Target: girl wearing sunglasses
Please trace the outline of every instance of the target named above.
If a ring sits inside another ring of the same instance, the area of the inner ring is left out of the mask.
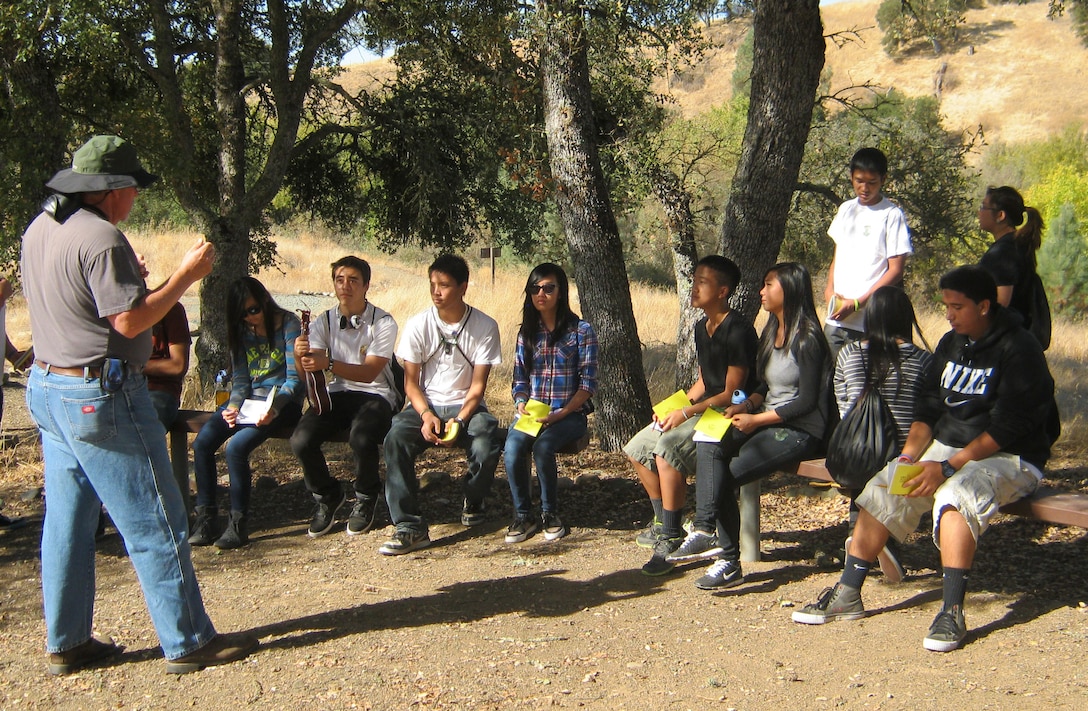
[[[522,542],[540,528],[545,540],[551,541],[566,535],[567,530],[557,514],[557,450],[585,435],[587,428],[587,415],[593,410],[589,401],[597,388],[597,338],[593,327],[570,309],[568,279],[562,267],[546,262],[532,270],[526,283],[522,323],[516,339],[512,392],[519,418],[532,418],[543,426],[535,436],[513,426],[509,428],[505,449],[505,464],[515,510],[514,519],[505,536],[506,543]],[[530,454],[534,462],[541,489],[541,516],[534,518],[531,514],[532,498],[529,463]],[[526,406],[530,398],[551,408],[544,417],[527,413]]]
[[[228,342],[232,363],[232,388],[229,400],[202,428],[193,443],[195,477],[197,486],[196,519],[191,529],[190,544],[204,546],[212,544],[221,549],[237,548],[248,544],[247,519],[251,486],[250,454],[279,427],[294,427],[301,415],[301,403],[305,394],[295,368],[293,346],[300,333],[300,319],[276,304],[267,290],[256,278],[246,276],[236,281],[230,287],[227,300]],[[215,452],[227,441],[225,453],[230,484],[230,517],[221,533],[216,502],[216,480]],[[238,423],[239,408],[246,399],[262,400],[268,397],[274,387],[275,393],[270,409],[253,424]]]

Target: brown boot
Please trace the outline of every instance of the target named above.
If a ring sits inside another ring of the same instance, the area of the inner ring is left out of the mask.
[[[212,667],[225,664],[245,658],[257,648],[259,644],[258,638],[241,632],[231,634],[219,634],[208,643],[194,652],[173,660],[167,660],[166,664],[167,672],[174,674],[184,674],[199,671],[207,667]]]
[[[48,670],[51,675],[65,675],[70,674],[120,653],[124,648],[114,643],[112,639],[92,637],[85,642],[73,648],[57,653],[49,653]]]

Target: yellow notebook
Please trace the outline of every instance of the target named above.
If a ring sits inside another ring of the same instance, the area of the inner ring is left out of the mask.
[[[707,408],[696,423],[694,427],[695,431],[706,436],[697,439],[696,441],[715,441],[720,442],[731,425],[731,419],[724,416],[725,415],[713,408]]]
[[[890,493],[898,495],[906,495],[912,492],[915,487],[906,487],[905,483],[916,476],[923,471],[923,466],[916,464],[902,463],[897,461],[891,463],[891,478]]]
[[[533,399],[529,399],[525,404],[525,415],[519,416],[515,422],[514,429],[534,437],[538,436],[540,431],[543,427],[543,423],[536,421],[547,416],[551,410],[550,406],[545,403]]]
[[[659,420],[664,418],[674,411],[692,405],[691,401],[687,396],[685,390],[678,390],[677,392],[653,406],[653,411]]]

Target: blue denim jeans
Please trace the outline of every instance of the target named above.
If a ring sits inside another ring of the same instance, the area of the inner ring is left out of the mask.
[[[28,408],[40,430],[45,464],[46,511],[42,539],[42,582],[48,652],[69,650],[90,639],[95,589],[95,536],[101,505],[105,504],[116,527],[123,539],[139,579],[152,622],[167,660],[184,656],[212,640],[216,632],[205,610],[190,557],[187,520],[180,491],[173,476],[165,442],[165,431],[154,412],[143,375],[130,375],[120,391],[105,394],[96,379],[52,374],[35,365],[29,376],[26,393]]]
[[[529,466],[529,456],[531,452],[541,490],[541,507],[543,512],[557,513],[557,483],[558,475],[555,451],[583,436],[587,430],[587,416],[578,411],[541,430],[538,436],[533,437],[510,426],[505,445],[505,466],[516,516],[528,517],[531,511],[531,480]]]
[[[225,453],[230,485],[230,506],[232,511],[248,512],[252,482],[252,475],[249,459],[253,451],[270,437],[275,427],[295,425],[301,417],[301,405],[296,402],[289,402],[271,423],[263,426],[247,425],[228,426],[221,414],[225,407],[219,409],[204,425],[193,442],[194,476],[197,487],[196,506],[216,507],[216,492],[217,472],[215,462],[215,452],[226,441]]]
[[[696,513],[693,524],[698,530],[707,531],[716,529],[720,546],[725,550],[721,557],[728,560],[739,560],[740,509],[737,498],[740,486],[755,481],[787,466],[808,458],[819,449],[820,439],[804,431],[786,426],[767,426],[749,435],[743,435],[730,428],[721,443],[697,443]]]
[[[417,497],[419,487],[415,467],[415,458],[430,446],[421,433],[422,418],[410,405],[395,416],[384,442],[384,457],[386,464],[386,500],[392,520],[398,531],[427,532],[428,524],[420,509]],[[464,497],[471,501],[482,501],[490,492],[501,448],[496,436],[498,420],[482,407],[476,411],[463,428],[457,446],[465,448],[468,454],[468,469],[464,484]],[[461,405],[434,407],[438,417],[445,421],[457,416]]]

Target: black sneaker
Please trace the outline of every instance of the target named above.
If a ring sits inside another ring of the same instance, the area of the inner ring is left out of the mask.
[[[951,608],[941,610],[935,618],[923,643],[924,648],[931,651],[948,652],[958,649],[966,635],[966,628],[964,615],[961,606],[956,605]]]
[[[671,538],[659,536],[655,544],[652,557],[641,569],[642,573],[649,576],[660,576],[671,572],[676,566],[675,562],[668,560],[668,556],[682,544],[684,539],[680,537]]]
[[[347,522],[346,531],[349,536],[359,535],[369,532],[374,526],[376,520],[377,506],[377,500],[373,497],[357,494],[357,498]]]
[[[21,528],[27,525],[28,521],[25,519],[20,517],[12,518],[7,517],[6,515],[0,514],[0,531],[9,531]]]
[[[196,506],[196,517],[192,525],[188,541],[191,546],[208,546],[213,544],[218,538],[220,534],[218,520],[218,512],[216,507]]]
[[[319,500],[316,506],[308,532],[309,537],[316,538],[328,533],[335,523],[335,515],[338,509],[342,506],[346,499],[346,496],[341,490],[332,501],[332,503],[324,503]]]
[[[567,535],[568,531],[558,516],[558,515],[552,512],[543,512],[541,519],[541,527],[543,531],[543,536],[546,541],[554,541]]]
[[[732,587],[743,582],[744,578],[739,561],[718,560],[710,566],[706,574],[696,580],[695,586],[700,589],[707,590],[722,589]]]
[[[461,518],[461,522],[464,526],[469,527],[478,525],[484,522],[486,511],[485,505],[483,501],[470,501],[465,498]]]
[[[401,555],[430,546],[431,541],[427,532],[418,532],[406,530],[399,530],[394,533],[393,538],[383,543],[378,552],[384,555]]]
[[[518,516],[512,523],[505,534],[505,543],[510,544],[522,542],[524,541],[537,530],[537,523],[533,518]]]
[[[837,583],[834,587],[824,589],[816,602],[805,606],[801,609],[792,613],[793,622],[816,625],[839,620],[855,620],[864,618],[866,613],[860,595],[860,590]]]
[[[637,535],[635,541],[638,546],[645,548],[654,548],[662,529],[662,522],[655,517],[642,532]]]
[[[669,556],[669,560],[675,563],[714,558],[722,554],[723,550],[718,543],[717,534],[708,533],[694,528],[686,537],[680,547]]]

